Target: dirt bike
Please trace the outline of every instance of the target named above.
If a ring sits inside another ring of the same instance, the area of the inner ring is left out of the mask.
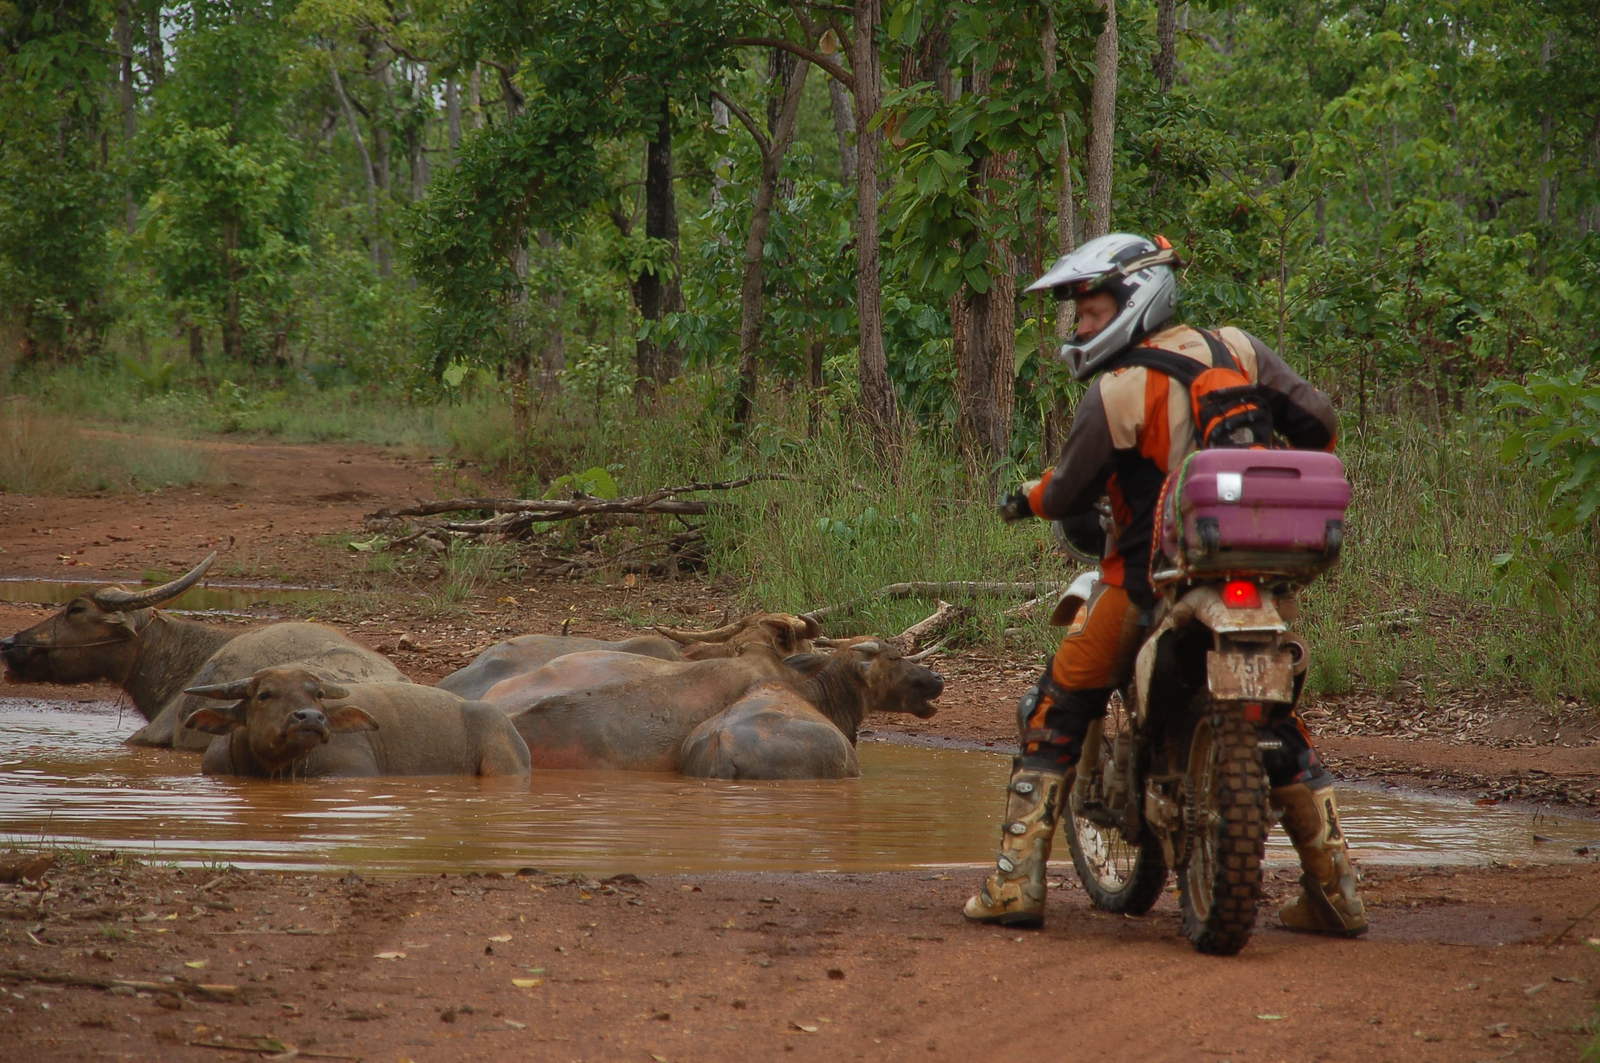
[[[1177,872],[1184,934],[1199,952],[1229,956],[1241,951],[1252,933],[1262,886],[1262,861],[1270,819],[1263,759],[1283,746],[1267,729],[1292,711],[1308,664],[1307,646],[1287,631],[1296,592],[1338,558],[1350,488],[1336,457],[1316,451],[1208,450],[1195,453],[1169,482],[1158,508],[1152,579],[1158,598],[1129,683],[1112,698],[1106,716],[1089,729],[1061,819],[1076,871],[1097,908],[1133,916],[1148,912],[1163,891],[1170,869]],[[1072,595],[1086,602],[1095,573],[1085,573],[1069,591],[1057,619],[1070,619]]]

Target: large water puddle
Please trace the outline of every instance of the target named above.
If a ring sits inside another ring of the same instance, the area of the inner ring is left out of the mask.
[[[926,749],[866,741],[860,746],[863,778],[840,782],[719,782],[648,773],[546,770],[528,786],[434,777],[275,783],[203,777],[196,754],[126,747],[120,741],[141,722],[134,713],[106,703],[0,700],[0,842],[113,849],[164,862],[286,869],[352,869],[375,874],[529,868],[595,873],[727,870],[812,870],[869,871],[987,864],[993,850],[1009,758],[993,753]],[[1341,792],[1345,828],[1363,863],[1466,864],[1584,860],[1575,848],[1600,845],[1600,822],[1393,793],[1347,789]],[[1270,863],[1291,865],[1294,855],[1276,830],[1267,852]]]

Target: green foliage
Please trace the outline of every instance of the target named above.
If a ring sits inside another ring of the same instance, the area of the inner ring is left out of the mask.
[[[108,279],[106,234],[115,200],[111,177],[95,149],[103,115],[99,88],[110,68],[101,45],[107,32],[109,8],[101,4],[43,5],[0,6],[0,325],[13,324],[26,354],[53,358],[94,349],[105,326],[103,290]]]
[[[1529,467],[1538,475],[1537,498],[1543,515],[1542,528],[1534,527],[1519,534],[1512,548],[1495,556],[1494,565],[1504,580],[1530,585],[1538,603],[1549,613],[1568,612],[1595,617],[1596,611],[1593,589],[1600,576],[1595,547],[1600,544],[1600,386],[1591,370],[1577,369],[1566,372],[1533,373],[1524,384],[1500,382],[1490,387],[1504,420],[1500,459],[1513,467]],[[1572,558],[1558,545],[1570,537],[1586,544],[1589,549]]]

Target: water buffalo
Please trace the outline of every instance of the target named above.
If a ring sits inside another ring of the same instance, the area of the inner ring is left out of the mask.
[[[864,711],[907,712],[924,719],[934,714],[943,683],[938,674],[874,641],[823,655],[807,654],[786,660],[770,648],[750,647],[737,657],[690,661],[665,661],[617,652],[589,651],[563,656],[532,672],[502,681],[484,694],[484,700],[506,712],[528,744],[536,767],[600,767],[669,771],[681,768],[686,739],[702,725],[719,718],[731,727],[728,745],[743,741],[748,732],[737,723],[781,705],[792,708],[792,724],[785,726],[785,746],[765,755],[758,747],[735,761],[741,778],[797,777],[809,770],[831,777],[859,772],[852,756],[840,756],[839,744],[850,745]],[[700,774],[715,773],[720,762],[707,753],[694,760]],[[812,728],[819,719],[827,728]]]
[[[857,641],[847,648],[872,658],[878,666],[862,669],[862,685],[846,684],[832,696],[808,697],[796,685],[782,681],[760,685],[721,712],[700,723],[681,744],[679,770],[688,776],[731,779],[778,779],[852,778],[861,775],[855,748],[859,728],[869,707],[884,712],[901,711],[926,719],[936,711],[930,700],[942,691],[942,679],[912,663],[934,651],[903,658],[875,642]],[[834,655],[808,654],[787,658],[785,666],[822,682],[840,653]]]
[[[504,714],[492,707],[422,685],[407,683],[356,683],[343,687],[323,680],[301,667],[264,668],[246,679],[190,688],[185,692],[199,697],[235,701],[227,707],[205,706],[188,717],[184,728],[211,736],[202,763],[203,774],[268,778],[359,777],[383,775],[427,775],[528,776],[530,765],[528,747]]]
[[[596,650],[634,654],[665,660],[693,660],[734,656],[746,645],[766,645],[785,655],[809,651],[820,631],[812,618],[778,613],[757,613],[718,628],[700,631],[657,626],[658,635],[645,635],[614,641],[580,637],[533,634],[520,636],[484,649],[473,661],[437,682],[437,687],[471,699],[481,697],[495,684],[510,677],[533,671],[566,654]]]
[[[298,663],[336,681],[406,681],[394,664],[329,627],[313,623],[284,622],[241,633],[175,617],[153,607],[176,597],[198,582],[216,557],[214,552],[182,578],[134,593],[111,585],[74,599],[42,622],[0,641],[0,655],[10,676],[21,681],[69,684],[110,681],[128,693],[136,710],[150,723],[126,740],[131,744],[203,749],[207,740],[194,732],[183,732],[178,724],[204,702],[183,693],[184,687],[213,683],[250,673],[269,665]]]

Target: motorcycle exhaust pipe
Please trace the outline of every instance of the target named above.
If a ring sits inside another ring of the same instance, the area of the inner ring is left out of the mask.
[[[1300,638],[1290,635],[1281,636],[1280,644],[1290,652],[1292,673],[1297,677],[1305,675],[1309,666],[1309,648]]]

